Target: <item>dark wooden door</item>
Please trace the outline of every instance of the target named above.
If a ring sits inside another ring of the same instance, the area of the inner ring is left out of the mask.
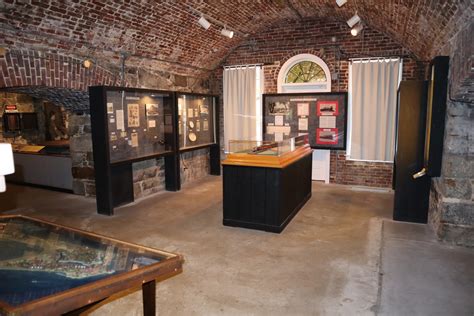
[[[415,179],[413,175],[423,169],[425,130],[426,108],[426,92],[427,83],[423,81],[403,81],[400,85],[398,96],[397,113],[397,131],[396,150],[394,164],[394,187],[395,191],[393,220],[427,223],[430,182],[430,176],[423,176]]]

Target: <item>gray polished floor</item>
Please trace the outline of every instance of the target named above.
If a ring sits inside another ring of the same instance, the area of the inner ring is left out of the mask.
[[[426,225],[391,222],[392,193],[356,189],[346,186],[313,183],[313,196],[283,232],[278,234],[222,226],[222,178],[210,176],[202,181],[188,185],[179,192],[164,192],[117,209],[114,217],[108,217],[95,214],[95,199],[9,184],[7,193],[0,194],[0,213],[20,213],[103,234],[127,241],[183,254],[186,260],[183,273],[159,284],[157,290],[158,315],[464,315],[474,315],[474,250],[440,244]],[[136,291],[107,302],[94,311],[93,315],[142,315],[141,293]]]

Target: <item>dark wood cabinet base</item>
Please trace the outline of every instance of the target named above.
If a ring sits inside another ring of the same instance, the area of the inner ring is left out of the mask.
[[[280,168],[253,166],[223,164],[223,176],[224,196],[223,207],[224,211],[223,224],[227,226],[234,226],[279,233],[286,227],[291,220],[311,197],[311,171],[312,163],[311,149],[288,164]]]

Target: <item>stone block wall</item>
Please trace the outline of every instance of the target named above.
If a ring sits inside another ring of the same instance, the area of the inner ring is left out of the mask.
[[[73,191],[76,194],[88,196],[95,196],[95,185],[94,162],[92,151],[92,140],[90,114],[71,114],[69,120],[70,152],[72,161]]]
[[[474,98],[474,69],[472,65],[472,56],[474,56],[474,45],[471,37],[474,30],[474,22],[470,21],[438,54],[450,55],[450,68],[446,120],[441,177],[433,179],[430,197],[429,222],[440,240],[456,244],[474,247],[474,110],[473,106]]]
[[[467,103],[448,101],[447,117],[441,177],[433,179],[430,197],[430,205],[429,222],[441,240],[463,245],[474,246],[474,123],[474,111]]]
[[[207,148],[186,152],[181,154],[180,158],[181,162],[180,169],[181,185],[184,185],[193,181],[197,179],[202,178],[210,174],[210,162],[209,149]]]
[[[154,159],[133,163],[132,167],[133,169],[133,177],[134,197],[135,199],[147,196],[156,193],[165,189],[165,174],[164,157],[159,159]]]

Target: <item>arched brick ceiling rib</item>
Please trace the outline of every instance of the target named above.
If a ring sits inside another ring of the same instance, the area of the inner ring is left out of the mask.
[[[197,10],[250,37],[257,32],[283,20],[297,20],[303,18],[319,18],[345,21],[357,11],[367,25],[388,35],[416,54],[421,60],[430,58],[465,24],[472,18],[473,5],[471,0],[350,0],[341,8],[337,7],[335,0],[218,1],[214,0],[187,1],[115,0],[94,1],[90,0],[66,1],[45,0],[31,1],[10,0],[0,3],[0,45],[18,48],[25,46],[62,51],[73,54],[97,57],[116,65],[119,57],[118,52],[123,51],[133,53],[128,62],[135,66],[174,67],[176,72],[185,72],[185,68],[192,69],[197,73],[209,70],[217,66],[231,49],[236,47],[246,38],[241,35],[229,39],[220,35],[220,26],[214,25],[207,32],[196,23],[199,16]]]

